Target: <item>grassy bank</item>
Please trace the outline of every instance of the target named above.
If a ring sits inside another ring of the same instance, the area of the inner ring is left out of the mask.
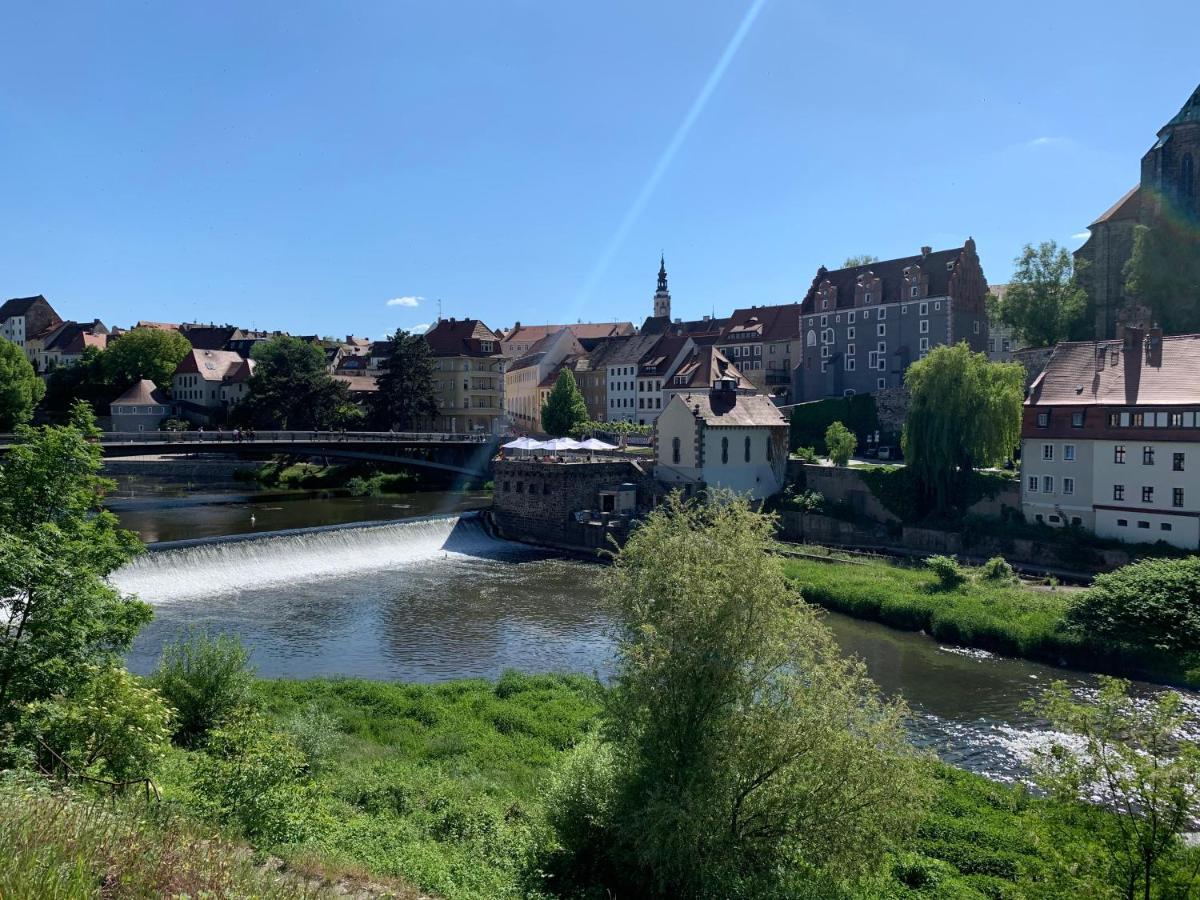
[[[1186,669],[1167,654],[1153,654],[1106,641],[1085,638],[1066,629],[1065,618],[1071,596],[1068,591],[1040,589],[1023,584],[993,582],[971,576],[959,587],[944,589],[930,569],[873,559],[839,559],[831,556],[830,561],[794,558],[783,561],[785,573],[808,601],[838,612],[908,630],[923,630],[938,639],[1053,664],[1200,688],[1200,671]]]

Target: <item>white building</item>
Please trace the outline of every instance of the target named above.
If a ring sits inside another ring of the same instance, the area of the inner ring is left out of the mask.
[[[1161,331],[1129,327],[1119,341],[1059,343],[1041,375],[1034,382],[1025,405],[1022,428],[1022,506],[1027,519],[1055,526],[1079,525],[1101,536],[1132,542],[1164,541],[1188,549],[1200,549],[1200,374],[1200,334],[1163,337]]]
[[[787,457],[788,425],[778,408],[766,396],[737,390],[734,377],[722,377],[706,390],[672,394],[657,422],[657,458],[656,475],[660,481],[692,491],[705,488],[727,489],[760,500],[777,493],[784,484]]]
[[[231,351],[192,349],[178,366],[172,378],[172,396],[181,413],[190,421],[203,425],[222,421],[231,409],[247,395],[249,379],[253,372],[255,361],[242,358],[238,353]]]

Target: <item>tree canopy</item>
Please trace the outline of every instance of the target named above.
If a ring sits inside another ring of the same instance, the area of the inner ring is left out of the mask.
[[[825,433],[825,441],[831,461],[838,466],[843,466],[849,461],[857,446],[857,440],[854,434],[840,421],[835,421],[829,425]]]
[[[1018,363],[990,363],[984,353],[973,353],[964,341],[954,346],[939,346],[908,368],[904,381],[911,395],[903,436],[903,447],[908,466],[920,483],[923,494],[941,512],[947,512],[960,498],[965,482],[973,468],[995,465],[1010,458],[1019,441],[1021,414],[1024,392],[1024,368]]]
[[[258,427],[289,429],[330,428],[340,425],[351,403],[347,386],[334,378],[327,370],[324,354],[320,348],[295,337],[281,335],[255,345],[252,355],[256,365],[248,385],[249,393],[236,410],[237,417]]]
[[[378,427],[408,431],[419,430],[428,426],[431,419],[437,413],[432,352],[424,336],[399,329],[391,336],[392,352],[382,364],[382,372],[378,380],[378,391],[372,399],[372,417]]]
[[[30,422],[35,408],[42,398],[46,389],[45,383],[38,376],[21,348],[8,340],[0,338],[0,431],[9,432],[17,426]]]
[[[174,330],[141,327],[120,335],[110,342],[101,357],[103,373],[108,383],[119,393],[142,379],[149,379],[162,388],[169,388],[175,370],[192,348],[186,337]]]
[[[1136,226],[1133,251],[1125,269],[1127,293],[1151,309],[1156,321],[1168,333],[1200,333],[1200,233],[1185,223],[1163,218],[1152,227]]]
[[[541,428],[548,434],[555,437],[568,435],[589,420],[585,401],[570,370],[562,369],[541,410]]]
[[[1052,346],[1058,342],[1082,335],[1087,304],[1086,291],[1079,285],[1071,253],[1053,241],[1045,241],[1036,248],[1027,244],[1014,262],[1015,269],[1002,302],[992,298],[992,312],[995,318],[1013,328],[1030,346],[1039,347]]]

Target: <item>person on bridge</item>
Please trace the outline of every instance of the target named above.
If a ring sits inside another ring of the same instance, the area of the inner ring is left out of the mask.
[[[197,438],[198,442],[203,442],[204,438],[204,430],[203,426],[199,426],[197,430]]]

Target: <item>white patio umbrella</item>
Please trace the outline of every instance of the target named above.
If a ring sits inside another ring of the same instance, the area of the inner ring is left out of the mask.
[[[502,445],[503,449],[529,450],[540,446],[540,443],[526,436],[523,436]]]
[[[605,442],[595,438],[589,438],[579,444],[579,449],[594,451],[604,451],[617,450],[616,446]]]
[[[551,438],[546,441],[539,443],[531,449],[539,449],[557,453],[562,451],[577,450],[582,446],[579,442],[567,437]]]

